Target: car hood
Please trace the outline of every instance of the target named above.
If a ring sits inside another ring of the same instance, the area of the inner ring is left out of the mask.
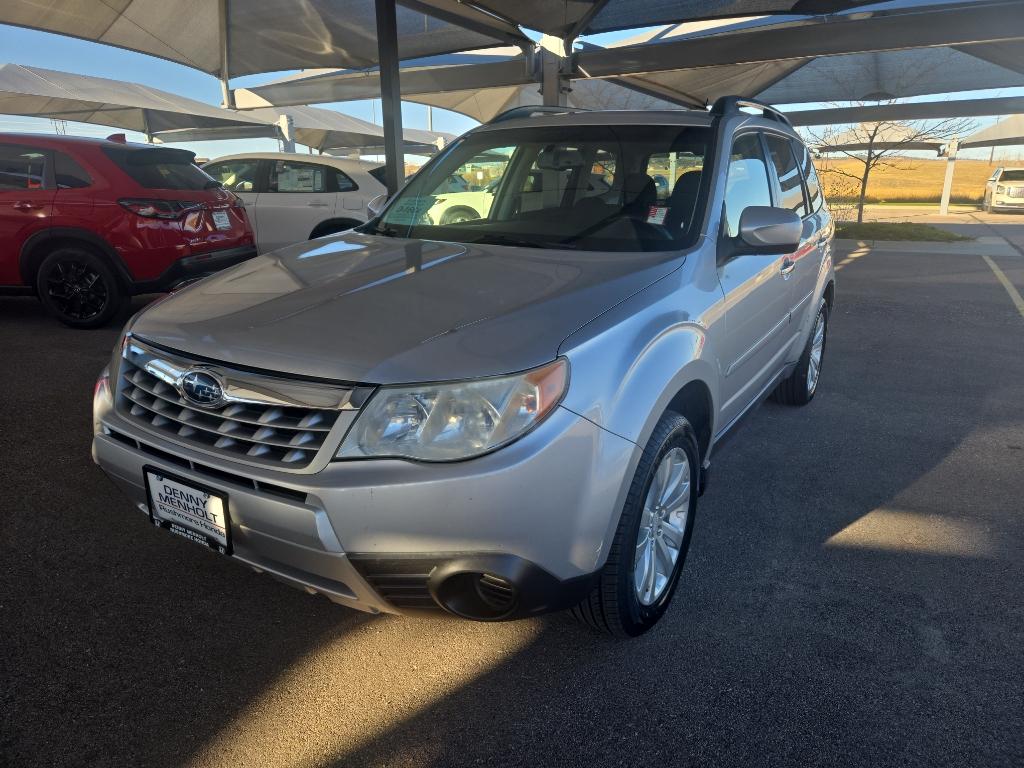
[[[583,324],[671,271],[681,260],[676,254],[583,252],[398,239],[348,233],[297,245],[244,262],[155,303],[139,315],[130,330],[136,337],[196,356],[230,364],[343,381],[382,384],[469,378],[514,372],[554,360],[560,343]]]

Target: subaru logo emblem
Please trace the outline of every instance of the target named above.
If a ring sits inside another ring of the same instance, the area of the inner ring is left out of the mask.
[[[215,407],[224,403],[224,390],[223,386],[216,376],[207,370],[199,369],[192,369],[183,374],[179,381],[179,390],[184,398],[194,404],[205,407]]]

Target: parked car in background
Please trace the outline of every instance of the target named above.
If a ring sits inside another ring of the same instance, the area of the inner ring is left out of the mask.
[[[983,204],[983,209],[987,212],[1017,210],[1024,210],[1024,168],[1005,168],[1001,167],[996,169],[992,176],[987,180]]]
[[[833,226],[809,152],[783,115],[767,106],[726,98],[707,110],[592,112],[536,108],[514,110],[466,134],[425,166],[370,223],[324,242],[294,245],[179,292],[135,317],[94,387],[94,458],[150,522],[337,603],[376,613],[436,607],[475,620],[504,620],[571,607],[580,620],[610,634],[636,636],[655,625],[671,601],[690,545],[698,499],[721,441],[770,393],[782,404],[806,406],[818,392],[834,291]],[[451,176],[466,176],[501,149],[507,157],[487,215],[452,225],[426,221],[423,212],[449,189]],[[654,175],[667,158],[688,171],[666,182],[669,194],[660,200]],[[186,591],[217,588],[190,577],[184,566],[179,584]],[[739,481],[769,487],[780,478],[747,476]]]
[[[366,221],[366,205],[373,198],[386,191],[382,181],[382,169],[374,164],[326,155],[312,155],[289,153],[252,153],[221,157],[206,163],[202,169],[243,200],[254,228],[259,252],[264,253],[295,243],[347,230]]]
[[[68,325],[81,328],[100,327],[119,314],[133,294],[164,291],[256,255],[253,233],[239,199],[194,165],[194,154],[184,150],[111,140],[9,133],[0,135],[0,293],[35,293],[49,312]]]

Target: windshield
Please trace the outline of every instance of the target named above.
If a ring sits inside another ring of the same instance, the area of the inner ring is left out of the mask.
[[[680,249],[693,240],[700,218],[699,192],[704,160],[710,144],[710,128],[694,126],[562,126],[479,132],[468,136],[419,172],[388,206],[382,217],[362,230],[381,235],[456,242],[605,251],[655,251]]]
[[[1014,170],[1007,170],[1003,172],[1000,178],[1000,181],[1024,181],[1024,170],[1020,169]]]

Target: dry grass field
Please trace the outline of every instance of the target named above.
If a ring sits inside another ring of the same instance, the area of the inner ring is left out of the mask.
[[[927,159],[895,157],[882,162],[891,163],[888,167],[875,167],[869,179],[867,203],[899,202],[939,202],[947,163],[945,159]],[[984,193],[985,182],[999,162],[991,164],[983,160],[959,159],[956,164],[951,200],[955,203],[980,203]],[[815,161],[827,193],[827,198],[834,201],[848,200],[856,197],[860,184],[835,172],[837,168],[850,173],[860,174],[863,170],[863,164],[849,158],[832,158],[824,156]]]

